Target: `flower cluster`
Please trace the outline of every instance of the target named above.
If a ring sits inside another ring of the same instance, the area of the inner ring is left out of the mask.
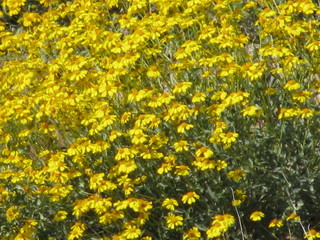
[[[320,78],[319,6],[312,0],[283,1],[193,0],[122,0],[27,1],[5,0],[1,2],[0,23],[0,218],[1,226],[0,239],[102,239],[181,239],[188,240],[237,237],[272,239],[277,235],[311,239],[320,238],[316,228],[320,203],[318,199],[319,120]],[[314,227],[307,230],[304,225]]]

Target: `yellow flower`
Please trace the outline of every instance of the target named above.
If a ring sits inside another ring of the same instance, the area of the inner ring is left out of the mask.
[[[215,168],[219,171],[227,167],[228,165],[226,161],[222,160],[217,160],[214,165],[215,165]]]
[[[315,112],[314,110],[306,108],[302,109],[301,109],[299,113],[299,116],[302,118],[307,118],[313,116]]]
[[[238,198],[242,200],[242,201],[246,199],[247,197],[246,192],[245,191],[240,189],[236,189],[235,194],[237,197],[238,195]]]
[[[171,119],[175,119],[179,117],[183,112],[187,110],[187,106],[182,104],[177,103],[173,103],[171,107],[169,108],[168,113],[168,118],[169,120],[171,116]],[[165,116],[164,120],[166,120],[167,119]]]
[[[269,95],[273,95],[278,93],[278,90],[274,88],[267,88],[265,91],[266,94]]]
[[[128,173],[133,172],[136,168],[137,170],[137,166],[135,162],[136,161],[129,159],[131,160],[122,160],[118,162],[116,166],[117,170],[118,175],[119,174],[123,173],[130,174]],[[107,185],[106,182],[103,184]],[[116,188],[113,188],[109,190],[115,189]]]
[[[195,202],[196,200],[200,198],[200,196],[195,192],[190,192],[186,193],[186,194],[182,196],[182,202],[185,204],[191,204]]]
[[[183,225],[183,217],[181,217],[181,216],[170,213],[169,213],[167,217],[166,218],[166,223],[168,228],[173,229],[174,229],[179,226]]]
[[[4,203],[3,202],[8,200],[9,196],[9,191],[5,188],[0,185],[0,204]]]
[[[30,218],[26,220],[26,224],[29,226],[37,226],[38,224],[39,223],[35,220],[31,218]]]
[[[241,179],[246,177],[246,176],[245,172],[241,169],[236,169],[238,170],[230,171],[227,175],[227,177],[235,181],[237,181]]]
[[[150,90],[144,89],[143,89],[139,91],[138,91],[134,89],[133,89],[129,95],[128,96],[128,101],[131,102],[138,102],[147,97],[148,97],[148,96],[151,92],[148,91]]]
[[[99,173],[95,174],[92,176],[90,178],[89,188],[94,190],[98,188],[102,183],[104,181],[103,179],[105,175],[105,173]]]
[[[286,218],[287,222],[288,220],[299,221],[300,219],[301,218],[294,213],[292,213]]]
[[[196,227],[192,227],[192,228],[188,230],[188,232],[183,235],[183,240],[199,240],[201,236],[201,234],[198,228]]]
[[[162,206],[165,207],[167,209],[172,211],[176,209],[174,208],[178,206],[178,201],[172,198],[167,198],[163,200]]]
[[[295,117],[295,116],[299,115],[300,112],[299,109],[294,109],[280,108],[280,113],[279,111],[278,119],[287,118]]]
[[[263,113],[262,109],[259,108],[255,106],[249,106],[247,107],[241,111],[243,116],[258,117]]]
[[[119,131],[115,130],[111,130],[109,135],[109,139],[111,143],[112,142],[120,136],[124,135]]]
[[[161,175],[165,173],[167,173],[173,169],[173,165],[169,163],[162,163],[161,166],[157,171],[158,174]]]
[[[128,122],[132,114],[131,112],[124,112],[121,117],[120,120],[121,124],[124,124]]]
[[[23,25],[24,27],[28,27],[32,25],[32,24],[36,22],[40,22],[41,20],[40,15],[38,13],[26,12],[24,13],[22,18],[17,21],[20,21],[18,22],[23,21]]]
[[[110,115],[106,114],[102,119],[101,123],[99,123],[105,127],[109,126],[113,124],[117,118],[117,116],[115,115]]]
[[[178,175],[183,176],[189,175],[190,171],[190,168],[188,166],[184,165],[177,165],[179,166],[175,166],[175,170],[176,169],[174,173]]]
[[[27,0],[13,0],[11,1],[4,1],[3,6],[6,6],[7,7],[9,11],[8,10],[8,15],[11,16],[19,14],[19,11],[20,13],[22,7],[26,4]]]
[[[99,217],[99,222],[103,224],[109,224],[113,221],[115,221],[119,219],[123,219],[124,217],[124,212],[122,211],[114,210],[111,212],[107,212],[103,214],[103,215]]]
[[[320,238],[320,233],[314,229],[310,229],[306,234],[304,238],[308,239],[306,240],[311,240],[315,239]]]
[[[204,146],[203,146],[196,151],[196,156],[198,157],[203,155],[205,158],[209,158],[215,153],[212,150]]]
[[[262,76],[265,69],[265,63],[263,62],[251,63],[253,62],[247,62],[247,63],[243,65],[241,71],[242,71],[242,75],[243,77],[247,77],[252,81],[256,80]]]
[[[221,214],[223,215],[218,215],[214,217],[213,224],[217,223],[218,222],[223,224],[224,228],[227,228],[235,223],[235,219],[233,215],[227,214]]]
[[[213,238],[221,236],[221,235],[224,231],[222,230],[225,229],[221,223],[217,222],[213,224],[212,224],[208,230],[206,232],[207,237],[209,238]]]
[[[54,219],[54,221],[59,222],[59,221],[63,221],[65,218],[66,220],[66,218],[68,214],[66,211],[59,211],[55,214]]]
[[[227,231],[229,227],[235,223],[235,217],[229,214],[222,214],[224,215],[219,215],[215,216],[211,224],[211,226],[207,231],[206,233],[208,238],[211,238],[218,237],[223,233]]]
[[[264,217],[264,213],[260,211],[256,211],[254,212],[250,215],[250,219],[253,221],[259,221]]]
[[[154,108],[160,107],[163,103],[161,101],[160,97],[156,96],[153,96],[150,100],[148,104],[149,107]]]
[[[272,227],[278,227],[279,228],[283,226],[283,222],[282,221],[277,219],[273,219],[270,223],[269,225],[270,229]]]
[[[231,202],[232,206],[236,207],[240,205],[241,205],[242,201],[238,199],[237,199],[235,200],[234,200]]]
[[[177,49],[177,50],[174,54],[175,58],[179,60],[180,59],[182,59],[188,56],[188,55],[185,50],[185,48],[181,48]]]
[[[178,82],[175,86],[173,90],[172,89],[172,93],[184,93],[188,90],[187,89],[191,87],[192,83],[193,82]]]
[[[206,98],[206,94],[204,93],[198,92],[194,94],[191,100],[193,103],[200,102],[206,101],[205,100]]]
[[[190,40],[189,40],[182,44],[181,46],[174,54],[175,58],[178,59],[182,59],[186,57],[191,55],[192,52],[197,51],[200,47],[200,46],[197,42]]]
[[[244,7],[243,6],[243,10],[246,10],[252,8],[256,6],[256,2],[252,1],[247,1]]]
[[[155,78],[161,76],[161,74],[157,66],[153,65],[154,66],[149,67],[147,72],[147,76],[151,78]]]
[[[69,234],[67,239],[70,240],[77,239],[75,238],[80,238],[83,234],[86,229],[86,225],[84,223],[80,222],[76,222],[71,228],[71,230]]]
[[[188,151],[189,147],[188,149],[188,142],[184,140],[180,140],[180,141],[174,143],[175,151],[177,152]]]
[[[294,80],[289,80],[284,86],[283,88],[289,91],[298,90],[300,88],[300,84],[298,83]]]
[[[163,104],[168,104],[172,101],[171,100],[175,98],[175,97],[165,92],[160,96],[159,97],[159,101]]]
[[[228,95],[227,92],[223,91],[219,91],[217,92],[211,96],[211,99],[214,100],[224,100],[227,96]]]
[[[192,124],[189,124],[185,122],[183,122],[178,126],[177,131],[179,133],[183,133],[187,130],[189,130],[194,127]]]
[[[228,132],[226,133],[221,133],[219,134],[219,138],[220,138],[222,143],[226,144],[230,144],[236,141],[236,140],[239,135],[238,133],[232,132]]]
[[[318,50],[320,46],[320,41],[314,40],[314,41],[308,44],[305,48],[311,52],[315,52],[318,51]]]
[[[293,93],[292,95],[292,99],[297,102],[302,103],[303,103],[309,99],[312,94],[312,92],[308,91],[300,91],[302,92]]]
[[[214,169],[215,165],[214,166],[214,161],[211,160],[204,157],[196,157],[194,161],[193,160],[192,165],[196,166],[198,170],[204,171],[208,169]]]
[[[141,199],[134,199],[134,201],[133,201],[128,205],[136,212],[145,213],[149,211],[149,210],[153,208],[152,203],[152,202]]]
[[[236,64],[234,63],[224,64],[225,67],[221,68],[219,72],[219,76],[222,77],[229,77],[233,75],[239,71],[239,66]],[[226,40],[221,46],[227,47],[228,44],[232,42],[231,41],[227,42]]]
[[[129,160],[130,158],[134,158],[135,154],[135,151],[131,150],[133,149],[127,148],[119,148],[115,157],[116,160],[120,160],[122,159]]]
[[[6,211],[6,218],[8,222],[11,222],[18,218],[20,215],[20,213],[17,206],[13,206],[9,208]]]
[[[88,204],[88,200],[86,199],[77,199],[75,203],[73,209],[73,215],[77,217],[81,216],[84,213],[88,211],[89,211],[90,208]]]
[[[141,234],[142,233],[140,229],[134,226],[129,226],[131,225],[127,226],[125,231],[124,232],[123,236],[127,239],[135,239],[139,238],[139,237]]]
[[[135,134],[132,138],[131,142],[134,144],[141,144],[147,141],[147,135],[143,133],[137,133],[139,134]]]

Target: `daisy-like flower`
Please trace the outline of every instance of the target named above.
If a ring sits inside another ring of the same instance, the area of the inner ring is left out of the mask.
[[[301,218],[294,213],[292,213],[286,218],[287,222],[288,220],[299,221],[300,219]]]
[[[196,227],[191,227],[193,228],[189,229],[189,231],[183,235],[183,240],[196,240],[200,239],[201,235],[201,234],[198,228]]]
[[[235,181],[237,181],[241,179],[246,177],[246,176],[245,172],[241,169],[237,169],[233,171],[230,171],[227,175],[227,177]]]
[[[109,135],[109,139],[111,143],[112,142],[120,136],[123,135],[120,131],[115,130],[111,130]]]
[[[86,229],[86,225],[84,223],[80,222],[76,222],[71,228],[71,230],[69,234],[67,239],[70,240],[77,239],[75,238],[80,238],[83,234]]]
[[[12,222],[13,221],[20,216],[20,213],[17,206],[13,206],[9,208],[6,212],[6,218],[8,222]]]
[[[154,108],[160,107],[163,103],[161,102],[159,97],[155,96],[153,96],[150,100],[148,104],[149,107]]]
[[[179,226],[183,225],[183,217],[181,216],[170,213],[166,218],[166,223],[168,227],[168,228],[173,229],[174,229]]]
[[[298,90],[300,88],[300,84],[298,83],[294,80],[289,80],[284,86],[283,88],[289,91]]]
[[[204,93],[198,92],[194,94],[191,100],[193,103],[200,102],[206,101],[205,100],[206,98],[206,94]]]
[[[165,207],[167,209],[172,211],[176,209],[174,208],[178,206],[178,201],[172,198],[167,198],[163,201],[162,206]]]
[[[212,150],[204,146],[200,147],[196,152],[196,156],[198,157],[203,155],[205,158],[209,158],[215,153]]]
[[[177,132],[179,133],[183,133],[187,131],[185,130],[188,130],[194,127],[192,124],[189,124],[185,122],[183,122],[177,127]]]
[[[41,20],[41,18],[39,14],[34,12],[25,12],[23,15],[22,19],[20,19],[20,21],[22,20],[23,26],[27,27],[32,26],[32,24],[36,22],[40,22]]]
[[[314,229],[310,229],[309,232],[308,230],[304,238],[308,240],[312,240],[315,239],[320,238],[320,233]]]
[[[55,214],[54,219],[54,221],[59,222],[59,221],[63,221],[65,218],[66,220],[66,218],[68,214],[66,211],[59,211]]]
[[[186,193],[186,194],[182,196],[182,201],[184,204],[188,203],[186,204],[191,204],[195,202],[196,200],[200,198],[200,196],[195,192],[190,192]]]
[[[141,234],[141,230],[138,228],[134,226],[128,226],[126,230],[124,231],[124,235],[126,238],[127,239],[137,239]]]
[[[266,94],[269,95],[273,95],[278,93],[278,90],[274,88],[267,88],[265,91]]]
[[[165,173],[167,173],[173,169],[173,165],[168,163],[162,163],[161,167],[157,170],[157,172],[160,176],[161,175]]]
[[[264,217],[264,213],[260,211],[255,211],[250,215],[250,219],[253,221],[259,221]]]
[[[229,214],[221,214],[223,215],[219,215],[215,216],[211,224],[211,226],[206,232],[208,238],[212,238],[222,236],[220,235],[227,231],[229,227],[235,223],[235,217]]]
[[[189,175],[190,171],[190,168],[186,165],[177,165],[179,166],[175,166],[175,171],[174,173],[178,175],[183,176]]]
[[[315,111],[311,109],[305,108],[300,110],[299,115],[301,118],[308,118],[314,115]]]
[[[124,124],[128,122],[132,114],[131,112],[124,112],[121,117],[120,120],[121,124]]]
[[[269,227],[272,228],[270,227],[275,227],[279,228],[283,226],[283,224],[282,220],[274,219],[270,222]]]
[[[263,113],[262,109],[259,108],[255,106],[249,106],[247,107],[241,111],[243,116],[258,117]]]
[[[174,143],[175,151],[180,152],[184,151],[188,151],[189,147],[188,149],[188,142],[184,140],[180,140],[180,141]]]
[[[221,133],[219,134],[219,138],[220,138],[222,143],[226,144],[230,144],[236,141],[236,140],[239,135],[238,133],[232,132],[228,132],[226,133]]]
[[[237,200],[234,200],[231,202],[232,206],[236,207],[240,205],[241,205],[242,201],[239,199],[235,199]]]
[[[155,78],[160,76],[161,74],[157,66],[154,65],[150,67],[149,68],[147,72],[147,76],[151,78]]]
[[[289,118],[297,116],[299,113],[299,109],[282,108],[281,109],[280,107],[280,111],[278,115],[278,119],[287,118]]]
[[[292,95],[292,99],[297,102],[302,103],[303,103],[309,99],[312,94],[312,92],[308,91],[300,91],[302,92],[293,93]]]
[[[217,160],[215,163],[215,168],[219,171],[227,167],[228,165],[226,161],[222,160]]]
[[[190,82],[178,82],[175,86],[173,90],[172,89],[172,93],[184,93],[188,90],[187,89],[191,87],[192,83]]]

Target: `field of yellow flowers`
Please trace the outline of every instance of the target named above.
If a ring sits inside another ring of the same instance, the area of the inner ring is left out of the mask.
[[[228,240],[277,240],[320,239],[320,5],[319,0],[75,0],[3,0],[1,4],[0,23],[0,240],[7,240],[117,240],[135,239],[148,240],[199,240],[203,239]]]

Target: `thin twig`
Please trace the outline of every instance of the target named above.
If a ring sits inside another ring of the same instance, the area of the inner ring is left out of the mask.
[[[240,227],[242,238],[242,240],[245,240],[243,229],[241,220],[240,215],[238,211],[238,208],[235,206],[234,206],[236,211]],[[234,191],[233,191],[232,187],[230,187],[232,194],[233,201],[235,201]]]

